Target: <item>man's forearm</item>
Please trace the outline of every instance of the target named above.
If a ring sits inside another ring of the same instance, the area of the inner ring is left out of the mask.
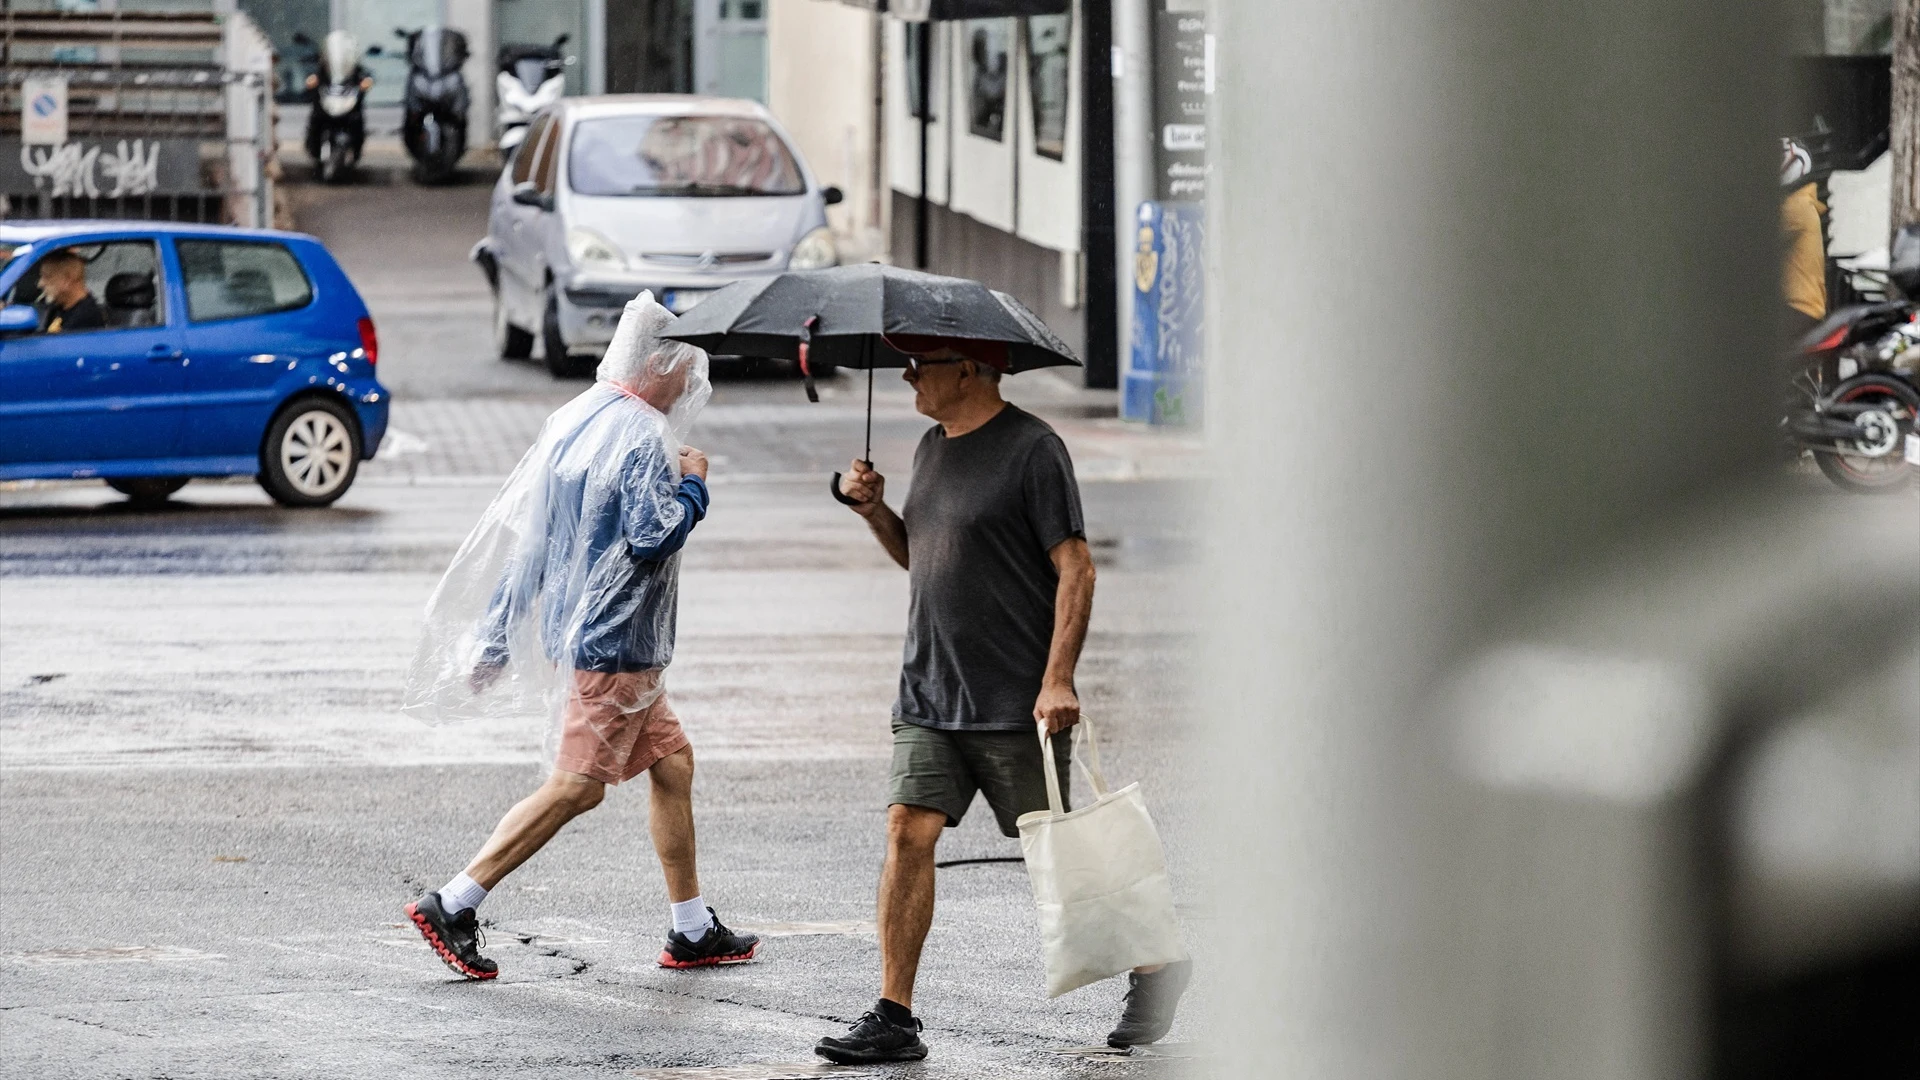
[[[1083,564],[1075,563],[1061,574],[1056,592],[1055,621],[1044,682],[1051,685],[1071,686],[1085,639],[1089,622],[1095,579],[1093,568],[1090,560]]]
[[[877,504],[871,513],[863,515],[872,533],[893,560],[904,569],[909,567],[909,560],[906,529],[901,518],[883,502]]]

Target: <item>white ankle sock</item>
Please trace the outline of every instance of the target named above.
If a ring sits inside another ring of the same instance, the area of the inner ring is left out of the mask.
[[[688,900],[671,904],[671,914],[674,931],[681,933],[692,941],[700,941],[712,924],[712,918],[701,896],[697,896]]]
[[[448,915],[456,915],[465,910],[476,908],[488,896],[488,891],[463,872],[438,891],[442,906]]]

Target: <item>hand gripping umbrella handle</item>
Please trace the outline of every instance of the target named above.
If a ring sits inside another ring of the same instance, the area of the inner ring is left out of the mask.
[[[841,489],[842,474],[836,471],[832,476],[830,483],[830,489],[833,496],[836,500],[844,505],[851,507],[862,505],[860,501],[847,496]]]

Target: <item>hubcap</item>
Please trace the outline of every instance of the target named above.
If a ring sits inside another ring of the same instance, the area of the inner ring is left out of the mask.
[[[1901,441],[1901,425],[1885,411],[1873,410],[1858,415],[1856,423],[1862,435],[1853,445],[1860,455],[1873,458],[1884,457],[1894,453]]]
[[[332,413],[318,409],[298,415],[288,428],[280,449],[282,471],[296,491],[311,498],[332,494],[345,479],[351,460],[352,445],[350,434],[345,424]]]

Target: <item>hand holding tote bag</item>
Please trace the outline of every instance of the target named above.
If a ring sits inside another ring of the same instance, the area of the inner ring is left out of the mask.
[[[1077,727],[1086,731],[1087,758],[1080,763],[1092,785],[1096,801],[1070,813],[1064,809],[1050,738],[1042,727],[1039,734],[1050,809],[1020,815],[1017,825],[1038,911],[1050,998],[1137,967],[1175,962],[1184,958],[1161,844],[1136,782],[1111,793],[1102,774],[1091,724],[1084,716]]]

